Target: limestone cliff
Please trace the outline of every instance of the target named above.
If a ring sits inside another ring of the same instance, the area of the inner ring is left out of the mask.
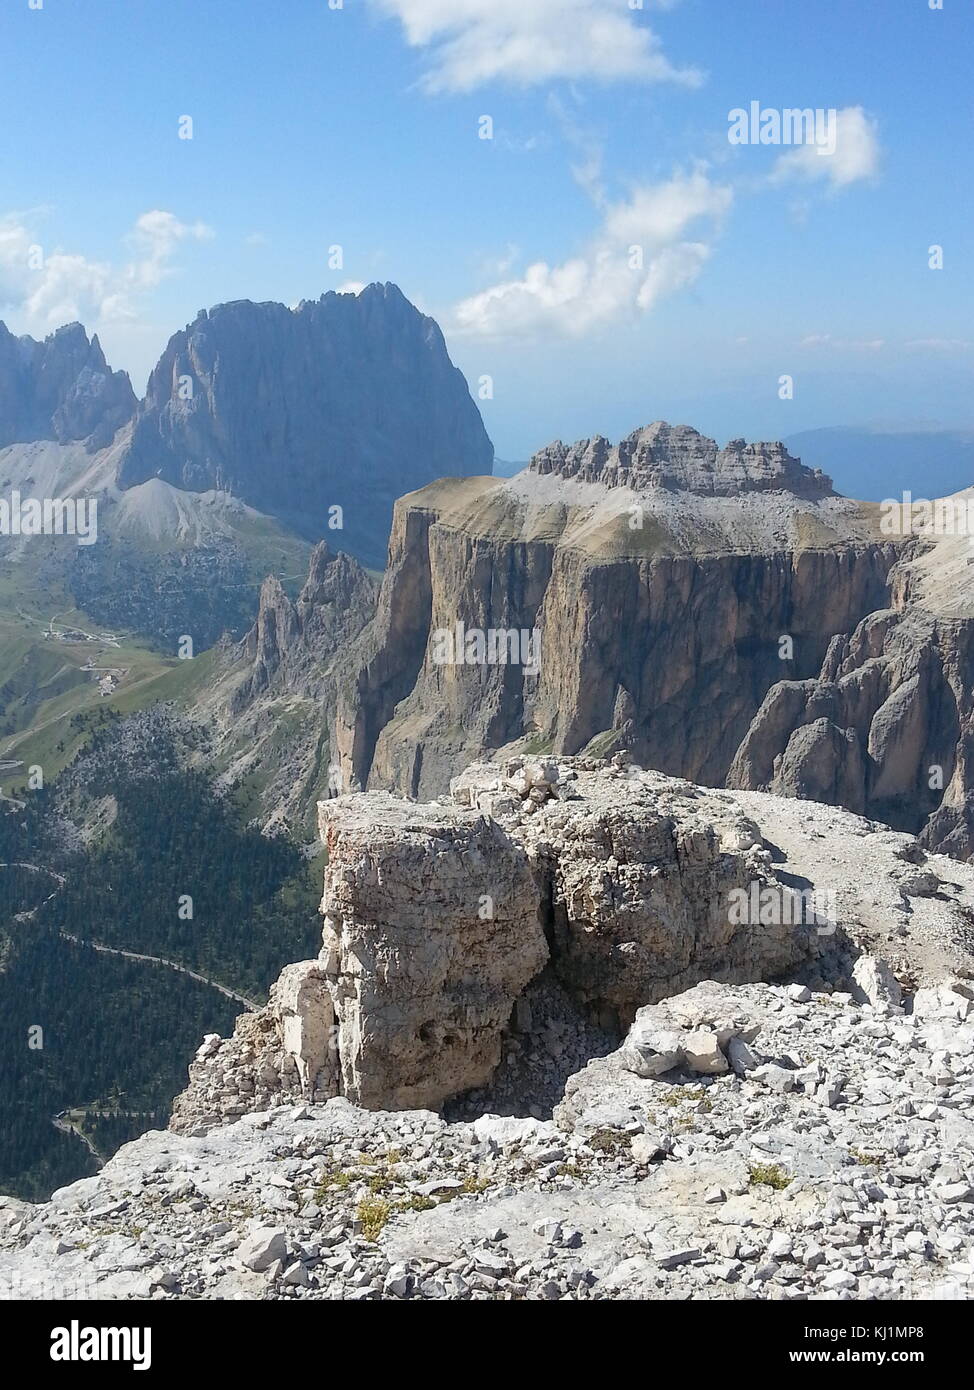
[[[967,537],[890,536],[881,529],[879,506],[838,497],[822,474],[805,468],[779,444],[717,446],[690,429],[655,424],[612,447],[601,439],[549,446],[514,478],[445,479],[399,500],[395,510],[386,571],[371,620],[347,627],[340,655],[324,659],[322,735],[338,789],[388,789],[419,798],[440,794],[466,762],[489,753],[575,754],[625,748],[640,764],[709,785],[768,790],[863,811],[965,859],[974,849],[972,771],[972,608]],[[262,681],[258,656],[240,691]]]
[[[256,620],[241,642],[222,645],[209,687],[196,698],[196,713],[209,723],[216,741],[216,752],[229,784],[246,777],[262,797],[265,824],[282,822],[301,838],[314,834],[314,806],[321,797],[337,794],[341,787],[337,768],[330,763],[327,732],[333,723],[337,667],[346,659],[349,645],[368,623],[375,609],[376,584],[356,559],[321,542],[312,551],[308,575],[296,601],[291,601],[277,577],[268,577],[262,586]]]
[[[658,424],[636,433],[612,451],[603,439],[545,449],[514,479],[445,480],[399,501],[394,518],[388,567],[375,619],[354,649],[339,694],[335,748],[348,786],[388,787],[419,797],[441,792],[464,760],[523,740],[527,748],[573,755],[597,738],[629,749],[638,762],[710,784],[720,784],[768,688],[782,677],[805,678],[817,674],[831,640],[888,600],[888,576],[898,550],[879,536],[874,509],[835,496],[827,479],[791,459],[781,445],[729,445],[724,451],[692,430]],[[537,662],[438,659],[436,636],[458,632],[536,634]]]
[[[727,785],[775,791],[849,807],[921,836],[922,842],[966,860],[974,851],[974,609],[972,602],[970,546],[966,536],[929,538],[918,552],[908,553],[891,574],[891,606],[867,614],[850,633],[835,637],[815,678],[777,683],[769,690],[729,770]]]

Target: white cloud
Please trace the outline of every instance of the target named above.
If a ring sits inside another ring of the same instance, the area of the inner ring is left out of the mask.
[[[969,340],[938,338],[913,339],[905,343],[906,349],[916,351],[947,352],[964,351],[973,346]]]
[[[840,351],[869,352],[879,351],[886,345],[885,339],[877,338],[862,340],[854,340],[835,338],[830,334],[811,334],[800,340],[799,347],[828,348]]]
[[[88,325],[135,318],[144,296],[172,272],[172,259],[180,242],[205,240],[214,234],[204,223],[184,224],[170,212],[155,210],[142,214],[126,238],[131,256],[120,264],[91,260],[80,253],[48,248],[31,223],[31,215],[11,214],[0,218],[0,312],[15,314],[24,331],[45,332],[76,319]]]
[[[340,294],[350,294],[359,295],[366,287],[365,282],[353,281],[347,281],[337,287],[336,292]]]
[[[485,257],[480,263],[480,274],[482,278],[507,275],[520,258],[521,254],[520,248],[514,243],[508,242],[502,254]]]
[[[695,88],[703,77],[694,67],[675,67],[663,53],[659,38],[619,0],[371,0],[374,9],[401,21],[409,46],[430,50],[430,62],[421,84],[429,93],[468,92],[490,81],[503,80],[526,88],[556,79],[635,80],[647,82],[673,82]]]
[[[597,207],[604,207],[607,197],[603,177],[603,144],[590,129],[579,124],[572,112],[560,98],[551,93],[547,101],[547,107],[559,124],[564,138],[577,154],[577,161],[571,165],[571,173],[575,181]]]
[[[583,253],[554,267],[540,260],[529,266],[520,278],[502,281],[460,302],[454,313],[456,331],[486,337],[528,335],[541,331],[576,336],[596,327],[650,310],[662,297],[694,282],[711,252],[708,241],[688,235],[691,226],[702,221],[712,237],[732,200],[730,188],[713,184],[701,168],[658,185],[637,187],[627,200],[605,206],[601,228]]]
[[[861,106],[843,108],[835,113],[835,148],[808,144],[797,146],[781,156],[774,165],[770,178],[774,184],[795,180],[810,181],[818,179],[827,180],[833,189],[845,187],[855,182],[875,177],[878,172],[881,151],[876,121],[867,115]]]

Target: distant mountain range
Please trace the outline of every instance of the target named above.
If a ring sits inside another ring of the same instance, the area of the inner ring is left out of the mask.
[[[115,442],[109,478],[122,492],[156,478],[189,493],[226,492],[313,542],[327,534],[334,545],[377,567],[383,566],[394,498],[442,476],[469,476],[491,472],[494,451],[462,374],[451,363],[439,326],[417,310],[394,284],[372,284],[358,294],[329,293],[291,309],[281,304],[238,301],[201,311],[193,323],[173,336],[150,378],[145,399],[138,403],[125,373],[110,371],[96,336],[90,340],[80,324],[67,325],[40,343],[28,337],[16,338],[0,323],[0,447],[49,440],[63,445],[80,440],[91,454]]]
[[[64,443],[82,440],[90,451],[104,447],[135,411],[137,400],[126,373],[109,369],[96,335],[90,341],[81,323],[65,325],[40,343],[28,336],[14,337],[0,321],[0,447],[49,439]]]
[[[871,426],[836,426],[803,431],[787,436],[782,442],[805,463],[830,475],[841,495],[868,501],[879,501],[911,490],[915,496],[944,497],[974,484],[974,429],[954,429],[935,426],[910,428]],[[493,475],[509,478],[528,466],[526,461],[516,462],[495,458]]]
[[[451,364],[439,326],[411,305],[396,286],[376,284],[356,295],[330,293],[292,309],[280,304],[237,301],[202,312],[188,328],[174,335],[149,380],[146,397],[139,405],[119,466],[119,486],[126,488],[155,477],[189,491],[225,490],[314,542],[324,536],[376,568],[384,564],[394,499],[438,477],[490,473],[494,451],[462,374]],[[333,527],[340,507],[342,528]]]
[[[188,636],[197,656],[227,634],[240,637],[255,618],[261,583],[269,573],[295,598],[307,573],[312,544],[322,538],[374,570],[384,567],[394,499],[440,477],[490,474],[494,451],[463,376],[451,363],[440,329],[390,284],[372,284],[357,294],[330,293],[296,306],[240,301],[211,308],[173,336],[150,378],[146,398],[139,403],[126,374],[110,369],[100,345],[80,324],[68,324],[42,341],[14,336],[0,323],[0,498],[97,499],[97,543],[79,547],[72,536],[0,536],[0,753],[62,766],[77,745],[75,718],[103,704],[102,680],[128,707],[161,697],[158,682],[187,677],[176,651]],[[83,633],[82,645],[60,640],[64,628]],[[38,746],[33,730],[48,730]]]
[[[910,491],[915,495],[933,498],[950,495],[974,484],[974,428],[964,430],[944,428],[900,429],[873,427],[840,426],[803,431],[786,437],[785,444],[809,466],[821,468],[833,477],[838,492],[865,501],[878,501]]]

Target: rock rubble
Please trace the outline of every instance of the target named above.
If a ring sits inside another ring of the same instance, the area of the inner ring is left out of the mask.
[[[80,1296],[123,1299],[469,1300],[738,1299],[839,1300],[969,1298],[974,1292],[974,986],[955,978],[917,993],[912,1012],[792,986],[702,984],[653,1008],[665,1011],[683,1046],[703,1021],[731,1062],[734,1040],[744,1040],[736,1068],[639,1076],[626,1062],[646,1023],[638,1018],[623,1047],[575,1076],[553,1121],[485,1114],[471,1123],[450,1123],[429,1111],[369,1112],[338,1096],[322,1104],[269,1108],[196,1137],[154,1132],[124,1147],[98,1175],[55,1193],[47,1205],[0,1202],[0,1292],[6,1297]]]

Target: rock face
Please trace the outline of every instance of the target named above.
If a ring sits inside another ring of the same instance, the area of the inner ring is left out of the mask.
[[[271,990],[270,1001],[264,1010],[240,1014],[230,1039],[207,1035],[189,1068],[190,1088],[175,1099],[171,1124],[176,1131],[201,1132],[219,1122],[228,1122],[241,1115],[286,1100],[324,1100],[338,1093],[337,1059],[335,1050],[334,1018],[324,972],[318,962],[299,962],[285,968]]]
[[[435,804],[417,807],[381,793],[321,803],[321,832],[329,856],[322,907],[325,917],[322,958],[328,972],[336,1016],[343,1095],[370,1108],[437,1108],[447,1097],[488,1082],[500,1060],[501,1037],[518,996],[549,959],[538,894],[525,849],[508,835],[502,822]]]
[[[120,467],[119,482],[124,488],[156,476],[190,491],[226,490],[313,540],[327,534],[368,564],[382,566],[394,498],[435,478],[491,473],[493,450],[461,373],[452,365],[436,322],[418,312],[393,284],[375,285],[357,295],[329,293],[291,310],[281,304],[238,301],[203,311],[188,328],[174,335],[152,375]]]
[[[362,630],[374,610],[376,585],[356,560],[345,552],[332,553],[326,542],[319,542],[311,556],[308,576],[295,604],[291,602],[276,575],[268,577],[262,586],[256,622],[234,653],[234,659],[248,663],[245,677],[234,691],[230,708],[235,714],[269,690],[285,691],[290,695],[321,694],[324,674],[331,658]]]
[[[217,656],[210,685],[198,696],[194,712],[212,728],[217,756],[226,768],[228,782],[250,775],[262,789],[265,825],[286,826],[301,840],[315,836],[317,803],[320,799],[342,791],[338,766],[330,762],[324,730],[333,725],[337,666],[374,612],[377,585],[356,559],[321,542],[312,551],[307,579],[293,602],[275,575],[267,578],[261,588],[257,618],[242,641],[223,645]]]
[[[974,627],[969,588],[965,538],[940,541],[898,565],[892,575],[891,606],[867,614],[849,634],[836,635],[815,678],[778,682],[770,688],[729,768],[726,785],[766,790],[845,806],[919,835],[924,844],[966,860],[974,851],[974,697]]]
[[[137,401],[126,373],[109,369],[96,335],[89,340],[81,323],[65,325],[40,343],[27,336],[16,338],[0,322],[0,449],[10,444],[52,439],[62,444],[82,440],[90,453],[109,445],[116,431],[132,417]]]
[[[844,807],[922,836],[925,845],[965,859],[974,851],[974,617],[967,538],[892,537],[882,532],[878,507],[835,496],[827,479],[803,466],[778,444],[717,446],[690,429],[655,424],[612,448],[603,440],[548,447],[516,478],[444,479],[396,503],[385,575],[370,620],[349,624],[321,689],[332,787],[387,789],[418,798],[439,795],[472,758],[525,752],[561,756],[625,749],[638,763],[708,785],[763,790]],[[260,655],[230,708],[235,719],[265,679]],[[293,626],[283,613],[277,643],[292,641]]]
[[[663,422],[656,422],[634,432],[614,446],[600,436],[567,446],[558,441],[539,452],[530,463],[534,472],[609,486],[623,486],[636,490],[659,487],[708,496],[735,497],[750,491],[784,491],[798,497],[812,499],[834,495],[830,479],[820,471],[804,467],[781,442],[748,444],[742,439],[732,440],[720,451],[715,441],[686,426],[671,426]]]
[[[714,974],[726,979],[760,978],[794,968],[815,950],[814,936],[790,924],[735,926],[726,910],[730,895],[767,871],[756,831],[735,806],[705,799],[651,774],[629,776],[622,768],[588,771],[565,764],[558,770],[527,764],[510,769],[476,764],[454,783],[452,805],[413,806],[379,792],[321,803],[321,827],[328,854],[323,906],[325,925],[322,958],[332,980],[344,1093],[359,1103],[380,1108],[437,1107],[456,1094],[485,1085],[499,1063],[502,1037],[517,998],[550,960],[554,975],[581,1010],[623,1021],[675,983]]]
[[[345,796],[320,803],[320,826],[326,849],[323,948],[317,961],[288,967],[267,1010],[240,1020],[234,1039],[205,1043],[172,1121],[183,1132],[196,1132],[274,1099],[312,1100],[336,1093],[374,1109],[435,1108],[466,1094],[510,1096],[521,1037],[542,1036],[556,1072],[560,1035],[587,1036],[595,1024],[618,1039],[635,1019],[643,1019],[643,1075],[659,1075],[683,1064],[708,1075],[727,1070],[725,1021],[702,1014],[676,1024],[646,1007],[706,979],[729,985],[763,979],[802,978],[816,988],[837,983],[874,1002],[897,1003],[896,976],[915,984],[972,963],[969,922],[974,903],[974,873],[923,851],[914,839],[837,811],[753,793],[712,792],[627,765],[621,755],[611,764],[577,760],[474,765],[454,782],[451,800],[417,806],[380,792]],[[543,1017],[554,991],[564,1003],[555,1027]],[[883,961],[868,968],[861,954],[878,949]],[[547,1088],[538,1074],[529,1087],[539,1097]]]
[[[340,684],[333,750],[348,787],[388,788],[419,797],[440,794],[465,761],[513,745],[569,756],[594,746],[626,747],[641,764],[719,786],[768,688],[781,679],[817,675],[831,639],[889,600],[888,576],[899,549],[882,541],[870,510],[833,495],[829,482],[789,457],[781,445],[731,445],[723,450],[693,431],[654,424],[612,450],[602,441],[548,448],[515,478],[439,483],[397,503],[386,573],[375,618],[352,651]],[[514,659],[493,661],[455,646],[468,633],[515,635],[521,645]],[[534,642],[535,663],[524,661],[524,635]]]

